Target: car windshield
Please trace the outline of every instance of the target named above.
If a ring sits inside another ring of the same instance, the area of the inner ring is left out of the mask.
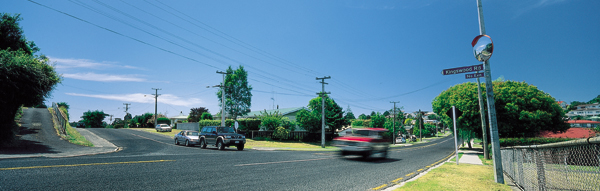
[[[160,127],[167,127],[169,126],[165,124],[161,124]]]
[[[198,132],[188,132],[187,135],[190,136],[198,136]]]
[[[230,127],[217,127],[217,131],[220,133],[235,133],[234,129]]]

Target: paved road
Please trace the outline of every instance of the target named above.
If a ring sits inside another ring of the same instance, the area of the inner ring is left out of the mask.
[[[407,176],[452,154],[454,146],[451,137],[436,140],[429,143],[393,149],[386,160],[365,160],[350,157],[340,158],[332,152],[286,151],[263,151],[251,150],[237,151],[233,147],[225,151],[219,151],[213,148],[203,149],[195,147],[174,146],[172,138],[156,134],[129,129],[88,129],[93,133],[122,148],[119,152],[86,156],[59,158],[38,158],[0,159],[0,190],[185,190],[338,190],[368,190]]]

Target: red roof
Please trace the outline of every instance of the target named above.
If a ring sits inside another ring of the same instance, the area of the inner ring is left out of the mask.
[[[572,127],[565,132],[563,133],[553,133],[550,131],[543,131],[540,133],[540,137],[555,138],[584,138],[593,137],[597,134],[591,129],[589,128],[582,128]]]
[[[563,103],[565,101],[558,101],[559,104]]]
[[[581,124],[600,124],[600,122],[596,121],[584,120],[571,120],[567,121],[567,123],[572,124],[576,123]]]

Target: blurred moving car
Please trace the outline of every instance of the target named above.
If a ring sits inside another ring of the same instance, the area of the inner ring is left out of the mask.
[[[157,124],[155,128],[157,132],[165,132],[163,131],[171,132],[172,130],[172,129],[169,125],[165,124]]]
[[[245,136],[240,134],[235,133],[234,127],[224,127],[210,126],[206,126],[201,129],[200,136],[200,142],[201,148],[206,148],[208,144],[216,146],[218,150],[223,150],[227,147],[232,146],[236,146],[238,150],[243,150],[246,142]]]
[[[174,136],[175,144],[178,145],[183,142],[185,146],[191,146],[196,145],[200,143],[199,139],[199,135],[198,131],[194,131],[184,130]]]
[[[382,158],[386,158],[388,153],[389,145],[389,141],[384,139],[381,134],[389,130],[382,128],[361,128],[359,129],[352,129],[351,133],[346,133],[346,136],[338,137],[334,139],[333,145],[339,147],[341,156],[350,155],[359,155],[364,158],[375,157]]]

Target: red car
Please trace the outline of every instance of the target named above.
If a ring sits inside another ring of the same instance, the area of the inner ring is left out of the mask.
[[[382,138],[382,133],[389,131],[383,128],[361,128],[359,129],[353,129],[347,132],[345,136],[335,138],[333,144],[340,148],[340,156],[351,155],[359,155],[364,158],[373,157],[386,158],[389,147],[389,141]]]

